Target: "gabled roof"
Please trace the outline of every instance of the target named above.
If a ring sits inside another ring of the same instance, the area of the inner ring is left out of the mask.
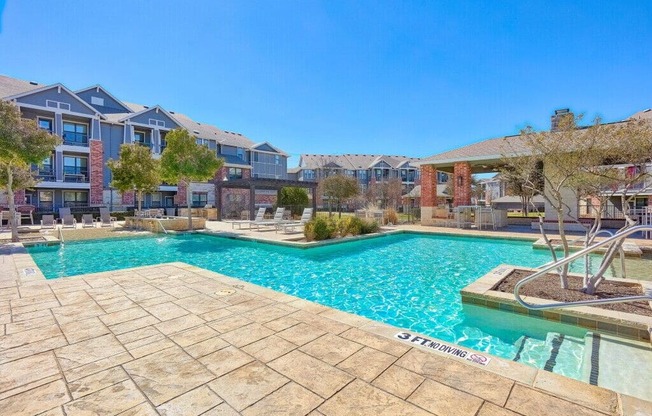
[[[14,100],[23,97],[35,94],[55,88],[59,88],[63,90],[71,96],[82,105],[87,108],[95,114],[99,114],[100,118],[107,119],[103,114],[80,98],[72,91],[60,83],[56,83],[38,88],[21,92],[10,96],[2,97],[6,100]]]
[[[103,91],[103,92],[114,100],[128,112],[131,112],[131,109],[124,103],[113,95],[107,90],[99,84],[95,84],[95,85],[82,89],[75,91],[75,95],[76,94],[87,91],[93,89],[98,89]]]
[[[264,149],[260,149],[261,147],[263,148],[266,146],[272,149],[273,149],[273,151],[282,155],[287,156],[287,153],[286,153],[277,147],[273,145],[266,141],[264,142],[254,144],[251,148],[253,150],[258,150],[265,151]]]
[[[322,155],[316,154],[302,154],[300,158],[300,167],[306,169],[318,169],[332,162],[347,170],[365,170],[371,168],[378,163],[382,161],[386,163],[393,168],[397,168],[407,163],[412,163],[419,160],[418,158],[409,158],[405,156],[397,156],[365,154]]]
[[[516,154],[526,150],[525,143],[523,137],[518,135],[494,138],[485,140],[456,149],[438,154],[424,159],[416,163],[418,165],[425,165],[433,163],[453,163],[463,161],[469,161],[491,159],[501,159],[503,155]]]
[[[160,111],[169,118],[177,124],[177,125],[182,126],[182,124],[177,120],[176,120],[174,116],[160,106],[156,105],[149,108],[145,108],[139,112],[133,113],[129,113],[124,117],[118,121],[122,122],[135,117],[146,113],[152,111]]]

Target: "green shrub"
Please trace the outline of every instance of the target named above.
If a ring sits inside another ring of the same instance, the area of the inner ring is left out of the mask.
[[[338,232],[338,224],[331,219],[320,217],[318,217],[313,220],[307,223],[304,228],[304,235],[308,241],[314,241],[312,240],[320,241],[336,237]]]
[[[363,222],[362,220],[361,234],[366,234],[375,233],[379,231],[380,227],[378,223],[374,221],[368,220],[364,220]]]
[[[339,225],[340,235],[344,237],[350,234],[354,236],[361,234],[361,230],[363,225],[361,219],[353,216],[348,216],[350,217],[345,217],[340,220]]]

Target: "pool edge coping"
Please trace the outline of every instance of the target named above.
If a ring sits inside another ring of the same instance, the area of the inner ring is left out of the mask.
[[[505,264],[501,264],[493,269],[483,276],[460,290],[462,303],[473,304],[543,319],[574,325],[590,330],[602,331],[621,337],[643,341],[652,342],[652,317],[620,312],[589,306],[583,306],[571,308],[556,308],[544,311],[527,309],[519,304],[512,293],[500,292],[492,289],[513,271],[517,269],[535,272],[538,269]],[[652,289],[652,282],[629,279],[617,279],[623,282],[641,285],[645,289]],[[530,303],[541,304],[549,303],[550,300],[528,296],[522,297]],[[580,274],[570,273],[575,276],[581,276]]]

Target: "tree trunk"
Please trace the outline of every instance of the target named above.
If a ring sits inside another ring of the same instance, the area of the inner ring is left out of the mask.
[[[192,224],[191,205],[192,195],[190,187],[190,183],[189,180],[186,184],[186,198],[188,213],[188,230],[191,231],[193,230]]]
[[[142,215],[142,194],[143,196],[142,190],[138,190],[138,210]]]
[[[567,239],[565,233],[565,229],[563,208],[557,211],[558,217],[558,221],[559,233],[563,248],[564,257],[568,256],[570,252]],[[560,284],[562,289],[568,289],[568,283],[567,276],[568,274],[569,264],[567,263],[561,267],[559,274],[560,280]]]
[[[15,201],[13,187],[13,173],[10,166],[7,164],[7,178],[8,178],[6,187],[8,195],[8,202],[10,217],[7,224],[11,224],[11,236],[12,242],[19,242],[17,227],[18,229],[18,225],[16,219]]]

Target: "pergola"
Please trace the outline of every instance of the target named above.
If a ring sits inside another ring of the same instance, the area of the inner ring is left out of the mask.
[[[317,182],[300,181],[281,179],[257,178],[245,178],[225,181],[216,181],[215,185],[216,189],[216,206],[221,216],[222,208],[222,190],[226,188],[229,189],[249,189],[249,204],[250,218],[254,218],[255,214],[255,192],[257,189],[262,190],[274,190],[278,191],[285,187],[293,187],[306,188],[311,191],[313,213],[316,213],[317,204],[316,195]]]

